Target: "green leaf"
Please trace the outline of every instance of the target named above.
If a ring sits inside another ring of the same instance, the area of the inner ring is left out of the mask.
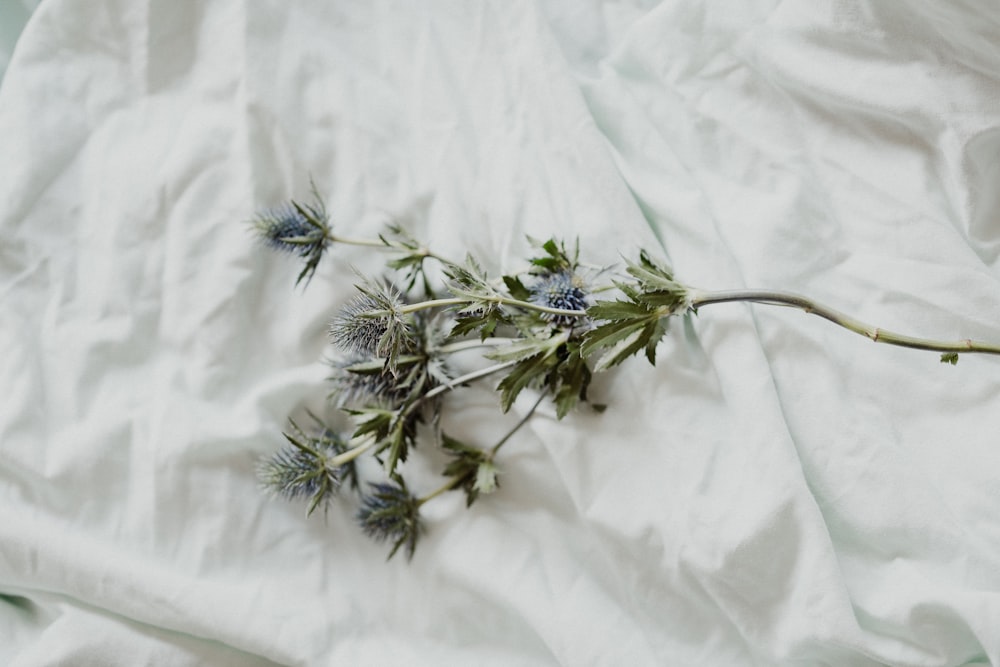
[[[513,403],[521,391],[534,382],[543,382],[547,371],[558,361],[550,355],[538,354],[521,361],[513,367],[511,371],[498,385],[498,389],[501,393],[501,408],[504,413],[508,412]]]
[[[659,318],[656,323],[656,327],[650,336],[646,344],[645,351],[646,356],[650,364],[655,366],[656,360],[656,349],[658,344],[665,334],[668,328],[668,322],[667,318]]]
[[[942,363],[949,363],[953,365],[957,365],[959,356],[958,352],[950,352],[942,354],[940,359]]]
[[[492,335],[498,326],[511,323],[508,315],[494,304],[490,304],[479,310],[466,310],[459,314],[449,334],[449,339],[456,340],[478,331],[481,339],[484,340]]]
[[[638,264],[627,261],[626,271],[638,280],[644,291],[673,291],[679,288],[684,288],[674,280],[672,272],[651,259],[647,252],[643,249],[640,253],[640,260]]]
[[[574,343],[572,349],[567,350],[566,356],[550,375],[549,384],[554,392],[557,418],[562,420],[581,400],[585,401],[588,388],[592,377],[592,373],[585,358],[583,357],[578,343]]]
[[[585,335],[581,353],[587,357],[603,348],[611,347],[643,330],[650,320],[649,318],[619,321],[602,325],[590,331]]]
[[[361,409],[344,409],[348,413],[357,418],[357,425],[351,439],[357,439],[370,434],[378,441],[384,440],[388,435],[392,424],[398,413],[396,411],[378,408],[365,408]]]
[[[548,338],[525,338],[498,347],[483,355],[487,358],[502,362],[520,360],[539,354],[552,354],[558,346],[565,342],[566,336],[556,336]]]
[[[446,434],[442,434],[442,445],[453,458],[444,469],[443,475],[456,479],[455,487],[461,487],[466,495],[466,505],[471,506],[477,498],[480,491],[478,487],[479,467],[488,462],[487,453],[482,450],[465,444]]]
[[[579,251],[578,242],[572,258],[565,247],[564,243],[551,239],[541,242],[528,236],[529,241],[547,254],[543,256],[528,259],[532,265],[541,269],[546,273],[553,273],[563,271],[573,271],[577,268]]]
[[[523,283],[520,279],[514,276],[507,276],[503,276],[503,280],[511,296],[515,299],[523,301],[528,301],[532,297],[531,292]]]
[[[390,450],[385,463],[385,468],[389,476],[393,474],[398,463],[406,460],[408,452],[409,439],[404,428],[404,422],[400,420],[396,422],[385,443],[379,446],[379,451],[383,451],[386,447]]]
[[[647,317],[651,314],[648,306],[639,303],[616,300],[617,301],[599,301],[587,309],[588,315],[595,320],[604,320],[617,321],[628,320]]]
[[[477,468],[473,490],[478,493],[489,494],[495,492],[498,487],[497,475],[499,471],[491,461],[483,461]]]
[[[650,321],[640,327],[633,327],[630,331],[629,335],[619,340],[607,350],[595,365],[594,371],[599,372],[620,364],[626,359],[649,345],[654,334],[658,328],[656,321]]]

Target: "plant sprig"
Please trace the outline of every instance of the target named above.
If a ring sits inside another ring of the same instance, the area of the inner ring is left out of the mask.
[[[764,290],[700,291],[677,281],[671,269],[643,249],[610,284],[595,284],[604,272],[581,262],[578,241],[570,250],[562,240],[530,240],[538,255],[527,258],[528,270],[492,277],[472,254],[459,263],[440,256],[394,223],[375,239],[356,239],[335,235],[325,206],[314,186],[311,204],[293,202],[260,212],[250,224],[268,248],[300,257],[304,265],[295,282],[310,282],[328,249],[339,244],[386,250],[389,280],[362,276],[354,296],[332,316],[329,335],[338,356],[331,360],[329,401],[345,425],[338,431],[314,416],[314,429],[307,431],[290,420],[285,447],[260,463],[258,474],[265,488],[289,500],[307,500],[309,513],[330,504],[345,483],[362,493],[356,518],[366,535],[391,544],[389,558],[402,549],[411,559],[424,529],[419,511],[424,504],[453,490],[463,491],[467,506],[499,489],[497,454],[549,399],[559,420],[587,402],[592,377],[642,353],[652,365],[672,319],[712,305],[738,301],[796,308],[880,343],[940,352],[942,362],[956,364],[960,353],[1000,354],[1000,345],[965,340],[943,341],[902,335],[866,324],[796,293]],[[500,409],[507,413],[525,391],[537,394],[532,406],[500,441],[486,448],[457,440],[439,427],[449,408],[448,396],[470,385],[493,379]],[[423,496],[413,494],[405,477],[408,457],[421,442],[442,450],[447,461],[442,470],[447,482]],[[361,484],[356,460],[368,454],[380,462],[385,477]],[[463,370],[455,358],[479,349],[483,362]],[[445,279],[435,284],[425,267],[428,261],[437,262]],[[610,292],[611,298],[595,299],[595,295]],[[599,413],[606,406],[591,404]]]

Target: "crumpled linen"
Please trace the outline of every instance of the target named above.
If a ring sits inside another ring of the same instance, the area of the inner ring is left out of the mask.
[[[466,511],[458,494],[428,505],[428,529],[412,562],[391,560],[354,527],[346,505],[305,520],[303,508],[266,499],[253,478],[256,459],[278,447],[287,415],[306,406],[323,409],[325,322],[352,295],[353,269],[374,270],[381,260],[360,249],[335,247],[306,290],[291,289],[298,267],[255,246],[244,224],[257,207],[308,196],[311,178],[340,230],[365,237],[393,218],[446,255],[476,254],[494,271],[517,269],[527,250],[525,235],[578,237],[587,261],[612,264],[644,247],[670,260],[681,280],[704,289],[758,287],[799,291],[886,329],[942,338],[1000,339],[998,140],[1000,136],[1000,11],[983,3],[771,2],[345,2],[45,0],[19,42],[0,90],[0,350],[0,662],[12,665],[382,665],[776,664],[941,666],[1000,664],[1000,497],[997,493],[1000,361],[966,354],[954,368],[932,354],[878,345],[798,311],[734,304],[707,307],[663,341],[655,369],[638,359],[597,380],[592,393],[608,412],[580,411],[559,422],[544,408],[502,453],[502,489]],[[529,408],[525,398],[504,418],[488,388],[454,400],[453,430],[488,443]],[[408,463],[421,490],[438,486],[437,469],[416,459]]]

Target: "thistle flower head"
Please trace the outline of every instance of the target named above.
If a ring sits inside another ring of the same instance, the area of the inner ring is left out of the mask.
[[[367,535],[379,542],[394,542],[388,557],[390,560],[400,548],[405,545],[407,558],[412,558],[421,529],[419,511],[420,501],[408,491],[402,478],[396,477],[396,483],[370,483],[371,492],[362,499],[362,505],[356,516],[356,520]]]
[[[259,213],[252,222],[255,230],[265,244],[276,250],[305,257],[309,255],[314,245],[323,241],[325,234],[324,227],[315,224],[298,208],[289,203],[276,208],[267,209]],[[312,219],[323,223],[327,223],[325,214],[313,211]]]
[[[253,229],[264,244],[274,250],[299,256],[306,261],[305,267],[297,278],[296,283],[312,277],[330,241],[331,228],[325,206],[314,189],[315,203],[306,205],[292,201],[279,207],[266,209],[258,213],[251,223]]]
[[[584,310],[592,304],[589,291],[584,280],[575,273],[568,270],[562,270],[543,274],[529,287],[531,302],[545,307],[566,310]],[[568,315],[558,315],[544,312],[543,317],[558,326],[572,326],[580,323],[581,318]]]
[[[332,375],[328,378],[332,385],[330,397],[336,407],[355,406],[377,406],[394,408],[399,406],[409,392],[409,388],[401,378],[385,371],[383,362],[352,355],[344,359],[330,361],[333,371]]]
[[[257,468],[258,479],[264,487],[276,495],[292,501],[303,499],[310,499],[308,513],[312,513],[318,506],[327,504],[338,491],[345,476],[353,477],[353,470],[347,470],[347,466],[332,466],[331,461],[336,455],[346,450],[346,444],[337,436],[326,429],[321,436],[315,437],[306,434],[291,420],[293,434],[284,434],[289,443],[268,458],[261,461]]]
[[[401,310],[402,304],[399,291],[390,285],[366,283],[358,286],[360,293],[345,306],[335,317],[330,326],[329,333],[332,340],[341,350],[368,358],[384,358],[387,369],[394,373],[398,357],[416,349],[412,330]]]

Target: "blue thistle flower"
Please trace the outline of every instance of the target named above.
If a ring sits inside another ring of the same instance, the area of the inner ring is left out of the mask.
[[[396,483],[370,483],[371,493],[363,497],[361,507],[357,513],[356,519],[366,535],[379,542],[393,541],[393,545],[387,559],[391,559],[400,548],[405,545],[407,558],[411,560],[422,528],[419,515],[420,501],[408,491],[402,478],[396,477]]]
[[[410,389],[400,378],[384,371],[384,363],[356,356],[345,359],[330,361],[335,372],[328,378],[333,387],[330,396],[337,407],[352,406],[373,406],[398,407],[409,393]]]
[[[331,228],[325,206],[317,195],[315,205],[303,205],[293,201],[280,207],[262,210],[251,222],[253,228],[265,245],[277,251],[296,255],[306,260],[306,265],[296,280],[296,284],[305,279],[311,279],[330,241]]]
[[[387,370],[395,375],[398,356],[417,351],[418,346],[412,329],[401,311],[402,305],[399,291],[390,285],[367,283],[357,286],[361,293],[351,300],[335,317],[330,326],[329,333],[335,345],[347,352],[356,354],[368,359],[383,358]]]
[[[368,294],[360,294],[349,301],[336,315],[330,325],[329,333],[332,340],[340,349],[368,357],[377,356],[380,342],[388,330],[391,314],[382,314],[385,309],[380,302]]]
[[[551,308],[570,310],[586,310],[591,304],[590,294],[583,280],[577,275],[571,271],[564,270],[543,274],[529,289],[531,294],[530,301],[536,304]],[[581,323],[581,318],[568,315],[557,315],[543,312],[542,317],[558,326],[573,326]]]
[[[328,429],[319,437],[311,437],[304,433],[295,422],[290,420],[294,434],[284,434],[289,443],[270,457],[261,461],[257,470],[258,478],[263,486],[276,495],[291,501],[310,498],[309,515],[321,504],[326,505],[339,490],[345,475],[353,478],[354,470],[347,470],[345,466],[331,467],[330,460],[347,449],[346,443]]]

